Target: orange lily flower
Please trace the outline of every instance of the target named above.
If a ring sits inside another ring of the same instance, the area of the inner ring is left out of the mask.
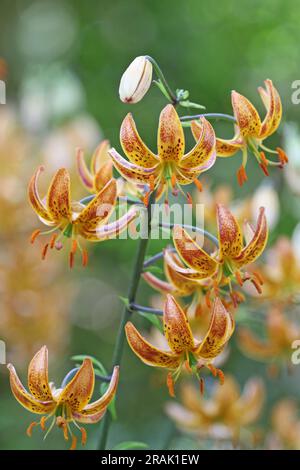
[[[186,314],[171,295],[168,295],[165,303],[163,316],[165,336],[170,349],[169,351],[158,349],[143,338],[131,322],[128,322],[125,327],[128,343],[135,354],[147,365],[165,368],[170,370],[167,377],[167,385],[171,396],[175,396],[174,387],[174,383],[179,377],[182,368],[184,364],[188,371],[196,374],[199,379],[201,388],[203,389],[203,380],[199,375],[199,370],[205,366],[212,372],[214,376],[218,375],[222,384],[224,380],[224,375],[222,371],[213,367],[213,362],[223,349],[230,338],[234,330],[234,321],[231,315],[225,308],[219,298],[216,298],[213,306],[210,324],[207,333],[201,342],[195,339],[192,333]]]
[[[80,149],[77,150],[77,167],[78,173],[83,184],[86,189],[92,193],[97,193],[103,189],[108,182],[112,179],[113,175],[113,164],[111,159],[108,153],[108,149],[110,148],[110,144],[108,140],[103,140],[100,144],[95,151],[92,157],[89,170],[85,160],[83,151]]]
[[[217,286],[229,284],[230,291],[235,298],[235,294],[232,290],[231,281],[235,280],[241,287],[245,281],[250,280],[256,288],[259,293],[261,292],[262,278],[256,272],[250,273],[246,272],[242,273],[241,269],[245,266],[255,261],[261,254],[266,246],[268,234],[266,218],[263,209],[261,207],[255,231],[249,226],[249,238],[248,243],[244,246],[241,228],[232,213],[223,205],[217,203],[217,221],[218,227],[219,249],[210,255],[200,247],[182,227],[178,225],[174,227],[173,234],[173,239],[176,250],[183,262],[187,264],[188,268],[184,268],[173,259],[172,265],[173,269],[187,280],[201,281],[212,277],[217,291]]]
[[[259,86],[258,90],[266,110],[266,115],[262,122],[256,109],[248,99],[235,91],[232,91],[232,106],[237,123],[235,136],[229,140],[217,138],[216,142],[217,156],[222,157],[231,157],[241,149],[243,156],[242,164],[237,173],[238,182],[242,186],[247,179],[246,168],[248,153],[248,149],[253,153],[265,175],[268,176],[268,166],[277,166],[282,167],[289,161],[284,151],[278,147],[274,150],[270,149],[263,144],[264,140],[273,134],[279,126],[282,115],[282,106],[280,97],[271,80],[265,80],[265,88]],[[280,161],[276,162],[267,159],[265,152],[278,155]],[[195,139],[199,139],[200,127],[195,126],[192,129]]]
[[[52,421],[47,431],[46,437],[55,424],[63,430],[65,440],[69,440],[69,433],[71,436],[72,442],[71,449],[76,449],[77,439],[72,432],[70,424],[74,424],[81,431],[81,441],[83,446],[86,442],[87,436],[86,430],[76,423],[91,424],[96,423],[102,418],[115,395],[118,383],[119,375],[119,367],[115,366],[108,389],[103,396],[93,403],[89,403],[93,394],[94,388],[94,371],[91,359],[87,358],[85,359],[76,374],[64,388],[55,389],[52,383],[50,384],[48,378],[48,349],[44,345],[35,355],[29,364],[28,373],[28,385],[30,393],[23,386],[12,364],[7,364],[10,374],[10,383],[12,392],[17,401],[25,408],[31,412],[37,414],[44,415],[39,422],[32,422],[27,429],[27,436],[31,436],[33,427],[40,425],[44,432],[46,429],[46,421],[52,417]]]
[[[166,408],[168,416],[173,419],[180,429],[185,432],[196,433],[200,438],[221,439],[229,439],[236,443],[239,438],[241,430],[254,423],[260,415],[265,395],[265,391],[263,383],[260,379],[256,378],[249,379],[246,383],[242,392],[239,385],[232,376],[227,376],[223,387],[217,387],[213,389],[211,397],[208,400],[198,394],[195,387],[191,384],[185,384],[182,386],[181,395],[182,404],[174,403],[168,403]]]
[[[198,125],[201,129],[195,147],[185,154],[185,140],[183,128],[175,108],[169,104],[162,111],[160,115],[158,133],[158,155],[154,154],[144,143],[137,131],[136,126],[131,114],[126,116],[121,126],[120,139],[123,150],[129,160],[124,159],[114,148],[109,151],[115,166],[122,176],[133,183],[146,184],[150,188],[145,200],[146,204],[150,192],[157,188],[158,192],[157,197],[161,197],[165,192],[167,201],[169,187],[175,195],[181,189],[181,185],[186,185],[194,182],[201,190],[201,185],[197,179],[200,174],[210,168],[215,162],[216,157],[215,148],[215,135],[211,124],[203,117]],[[195,121],[191,123],[192,128],[196,125]]]
[[[40,234],[52,234],[50,241],[45,244],[42,250],[42,259],[45,259],[48,249],[53,249],[55,246],[58,250],[62,247],[61,240],[64,237],[71,240],[71,249],[69,255],[69,259],[70,267],[73,267],[75,254],[78,247],[82,254],[82,260],[83,266],[87,266],[88,256],[86,249],[82,247],[79,242],[79,236],[84,239],[93,242],[99,242],[114,237],[127,227],[130,222],[137,216],[137,209],[133,207],[124,215],[120,218],[113,222],[107,223],[113,211],[116,204],[117,194],[117,185],[115,180],[111,179],[87,206],[77,202],[71,202],[70,187],[70,177],[68,171],[63,168],[59,169],[54,176],[49,188],[45,202],[40,198],[37,187],[38,178],[44,167],[39,167],[34,174],[29,184],[28,193],[30,202],[33,208],[43,223],[51,227],[49,231],[43,232],[36,230],[32,233],[31,240],[32,244]],[[56,232],[60,230],[60,237]]]
[[[262,339],[255,334],[248,328],[244,327],[239,329],[238,339],[241,350],[248,356],[256,360],[267,362],[271,362],[274,364],[286,364],[290,368],[291,350],[291,346],[294,341],[300,337],[300,328],[295,322],[287,319],[279,308],[272,307],[270,311],[268,312],[266,320],[266,339]],[[270,369],[270,372],[277,372],[273,369]]]

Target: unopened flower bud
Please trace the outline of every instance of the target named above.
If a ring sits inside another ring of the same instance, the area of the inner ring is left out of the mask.
[[[119,90],[119,95],[122,102],[129,103],[136,103],[140,101],[144,96],[147,92],[151,84],[152,78],[152,63],[144,56],[139,56],[134,59],[126,70],[122,76],[120,83]]]

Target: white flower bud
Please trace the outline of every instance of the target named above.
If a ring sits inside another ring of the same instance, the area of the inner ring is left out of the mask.
[[[119,95],[122,102],[129,103],[136,103],[140,101],[144,96],[148,90],[151,84],[152,78],[152,65],[150,61],[144,56],[139,56],[134,59],[125,71],[121,79],[119,89]]]

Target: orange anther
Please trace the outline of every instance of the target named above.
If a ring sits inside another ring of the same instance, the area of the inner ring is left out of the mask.
[[[193,372],[188,359],[186,359],[184,365],[185,363],[186,370],[190,373],[192,373]]]
[[[70,269],[72,269],[74,265],[74,263],[75,257],[73,252],[71,251],[69,254],[69,265]]]
[[[46,420],[46,416],[43,416],[40,421],[40,425],[42,430],[45,431],[46,427],[45,424]]]
[[[237,178],[239,186],[243,186],[244,182],[246,182],[248,179],[245,168],[242,164],[241,166],[237,172]]]
[[[155,188],[155,182],[154,175],[151,175],[149,179],[149,182],[150,192],[153,192]]]
[[[202,396],[203,395],[205,390],[205,382],[203,378],[201,377],[199,381],[200,388],[200,392]]]
[[[215,368],[212,364],[208,364],[208,366],[207,366],[213,375],[215,378],[217,374],[217,368]]]
[[[143,198],[143,202],[146,208],[147,206],[148,208],[149,202],[149,197],[151,193],[152,192],[147,192],[144,196]]]
[[[58,234],[54,233],[51,238],[50,241],[50,249],[53,249],[54,248],[57,236],[57,235]]]
[[[27,436],[30,437],[32,436],[32,431],[33,427],[37,426],[39,424],[36,422],[32,422],[28,427],[26,431]]]
[[[177,180],[176,175],[173,173],[171,177],[171,182],[172,188],[174,188],[176,184]]]
[[[255,280],[257,279],[251,279],[251,281],[254,286],[259,294],[263,293],[262,292],[261,285]]]
[[[264,281],[260,273],[256,271],[254,271],[253,274],[254,278],[255,277],[261,286],[262,285],[264,284]]]
[[[71,251],[74,255],[76,253],[78,244],[77,245],[77,241],[78,240],[74,239],[73,238],[71,247]]]
[[[203,186],[201,182],[196,178],[193,182],[199,191],[202,192],[203,190]]]
[[[266,167],[268,166],[268,161],[266,157],[264,152],[260,152],[261,163]]]
[[[279,147],[277,147],[276,150],[278,154],[279,158],[280,161],[282,165],[285,165],[289,161],[288,157],[284,151]]]
[[[46,244],[45,244],[42,250],[42,260],[45,260],[49,246],[49,243],[48,243]]]
[[[217,369],[217,373],[219,378],[220,385],[223,385],[225,381],[225,376],[222,370],[221,369]]]
[[[211,306],[210,293],[208,290],[205,295],[205,301],[208,308],[211,308]]]
[[[240,286],[243,286],[243,280],[241,276],[241,273],[238,271],[235,272],[235,277],[237,281]]]
[[[170,371],[167,375],[167,378],[166,383],[168,388],[169,394],[171,397],[175,397],[174,382],[173,377],[171,372]]]
[[[85,267],[87,266],[88,262],[88,253],[86,249],[83,249],[82,252],[82,266]]]
[[[77,445],[77,440],[76,436],[72,434],[72,443],[70,449],[71,450],[75,450]]]
[[[41,232],[41,230],[37,229],[38,230],[34,230],[31,235],[30,238],[30,243],[33,244]]]
[[[259,164],[259,165],[265,175],[265,176],[269,176],[269,173],[267,167],[262,163]]]
[[[81,427],[80,429],[81,433],[81,444],[84,445],[86,444],[87,438],[87,433],[85,429],[86,428]]]

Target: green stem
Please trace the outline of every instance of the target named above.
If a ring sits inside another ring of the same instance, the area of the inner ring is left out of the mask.
[[[155,71],[159,79],[163,85],[169,97],[169,98],[173,105],[179,104],[176,96],[169,85],[164,75],[157,62],[150,56],[145,56],[152,64]]]
[[[128,293],[128,306],[125,306],[123,312],[115,345],[112,363],[112,370],[115,365],[120,365],[123,353],[125,338],[125,326],[131,315],[130,305],[135,303],[135,300],[139,284],[147,249],[147,247],[150,237],[151,224],[152,210],[152,206],[155,201],[155,192],[153,192],[149,199],[149,204],[147,210],[147,233],[145,237],[140,239],[134,267]],[[106,449],[107,440],[111,421],[111,417],[108,411],[102,421],[102,425],[99,443],[99,449],[104,450]]]

